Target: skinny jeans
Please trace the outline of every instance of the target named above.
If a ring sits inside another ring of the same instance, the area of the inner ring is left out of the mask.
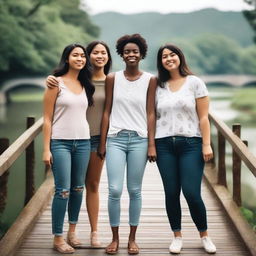
[[[66,210],[68,207],[68,215],[69,223],[73,224],[77,223],[82,201],[86,172],[89,161],[90,153],[90,140],[85,139],[75,140],[52,139],[50,144],[53,160],[52,169],[54,177],[55,187],[55,192],[52,204],[52,233],[57,236],[61,236],[63,233],[63,226]]]
[[[124,178],[126,169],[126,176],[127,188],[129,195],[129,224],[132,226],[137,226],[139,222],[142,201],[141,196],[141,191],[142,183],[147,157],[148,139],[140,137],[135,131],[122,130],[118,134],[107,139],[107,146],[106,161],[109,193],[108,200],[108,206],[109,218],[111,227],[116,227],[120,225],[120,200],[123,188]]]
[[[171,136],[162,138],[156,139],[157,163],[163,183],[165,194],[165,199],[166,209],[170,225],[173,232],[181,231],[181,214],[180,195],[181,189],[188,204],[191,216],[199,232],[207,231],[207,224],[206,209],[203,201],[201,197],[201,185],[204,166],[204,161],[202,151],[202,138],[198,137]]]

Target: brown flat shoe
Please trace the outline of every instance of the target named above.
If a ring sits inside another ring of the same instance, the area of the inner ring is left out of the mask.
[[[135,241],[129,241],[128,244],[128,254],[130,255],[134,255],[139,254],[139,248]],[[131,244],[132,244],[136,245],[132,247]]]
[[[74,248],[81,248],[82,244],[77,237],[75,233],[76,232],[68,232],[67,235],[67,243],[73,247]]]
[[[107,254],[112,255],[117,254],[119,247],[119,242],[117,241],[113,241],[106,247],[105,252]],[[113,243],[116,243],[116,246],[112,246]]]
[[[55,250],[63,254],[71,254],[75,252],[75,249],[65,242],[61,244],[54,244],[53,247]]]

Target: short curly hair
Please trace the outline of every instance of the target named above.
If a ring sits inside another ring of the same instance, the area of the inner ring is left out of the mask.
[[[139,49],[140,49],[140,53],[143,59],[146,57],[148,46],[145,39],[139,34],[137,33],[138,34],[126,35],[125,35],[121,37],[117,40],[116,47],[116,53],[117,51],[118,55],[123,56],[123,52],[125,45],[129,43],[133,43],[137,45],[138,45]]]

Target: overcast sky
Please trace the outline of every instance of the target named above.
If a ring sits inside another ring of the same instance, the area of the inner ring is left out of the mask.
[[[90,14],[94,14],[107,11],[112,11],[124,13],[135,13],[153,11],[162,13],[179,12],[189,12],[206,8],[215,8],[219,10],[228,11],[240,11],[244,9],[249,9],[249,5],[244,2],[244,0],[126,0],[83,0],[86,4],[88,8]]]

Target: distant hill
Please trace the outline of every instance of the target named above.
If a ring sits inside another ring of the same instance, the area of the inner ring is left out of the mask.
[[[127,15],[113,12],[107,12],[98,14],[92,16],[92,21],[101,28],[101,33],[100,38],[108,43],[114,53],[116,40],[121,36],[125,34],[140,33],[145,37],[150,47],[153,51],[165,42],[171,42],[172,38],[178,38],[190,40],[202,34],[219,34],[224,35],[234,40],[242,47],[246,47],[253,44],[253,32],[241,12],[225,12],[214,9],[203,9],[203,10],[187,13],[175,13],[163,14],[152,12]],[[114,55],[115,62],[116,64],[116,58]]]
[[[144,13],[127,15],[113,12],[107,12],[98,14],[92,16],[92,21],[101,28],[101,34],[100,38],[108,42],[115,42],[117,38],[127,33],[129,34],[137,32],[142,34],[149,41],[153,40],[155,42],[165,42],[165,40],[169,40],[173,37],[192,38],[199,34],[210,33],[223,34],[237,41],[240,45],[245,46],[252,44],[252,39],[253,33],[246,20],[241,12],[225,12],[214,9],[204,9],[199,11],[187,13],[171,13],[167,14],[153,13]]]

